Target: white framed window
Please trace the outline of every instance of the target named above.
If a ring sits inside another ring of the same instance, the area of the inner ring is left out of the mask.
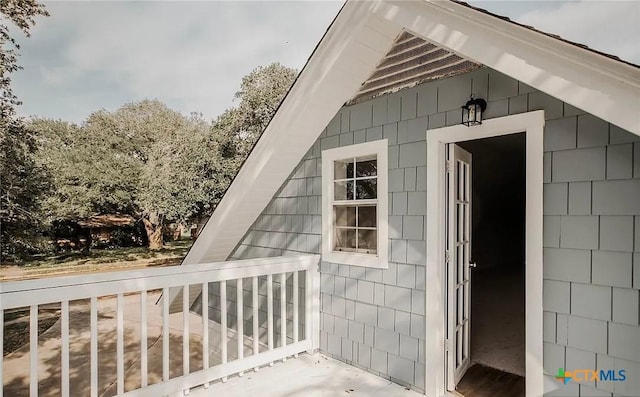
[[[322,151],[322,249],[323,259],[330,262],[360,266],[388,268],[388,144],[386,139],[372,142],[359,144]]]

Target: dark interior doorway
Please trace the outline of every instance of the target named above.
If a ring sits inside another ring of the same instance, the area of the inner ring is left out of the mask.
[[[471,261],[477,264],[471,275],[471,362],[523,377],[525,373],[525,211],[526,195],[526,135],[521,133],[457,143],[472,154],[472,236]],[[522,395],[524,395],[524,382],[522,382]]]

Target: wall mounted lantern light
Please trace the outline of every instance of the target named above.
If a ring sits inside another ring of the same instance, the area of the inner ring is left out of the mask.
[[[475,125],[482,124],[482,113],[485,111],[487,104],[485,100],[480,98],[474,98],[473,94],[471,94],[470,99],[465,105],[461,107],[462,111],[462,124],[463,124],[469,127]]]

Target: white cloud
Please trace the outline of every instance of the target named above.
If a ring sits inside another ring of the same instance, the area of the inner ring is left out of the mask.
[[[276,61],[300,69],[342,4],[337,2],[266,2],[246,3],[215,2],[69,3],[48,3],[51,16],[38,22],[31,38],[24,41],[22,63],[25,67],[16,80],[16,90],[25,103],[23,113],[68,118],[80,121],[92,111],[143,98],[158,98],[181,112],[199,111],[212,118],[229,106],[242,77],[256,67]],[[57,115],[51,115],[51,105],[41,100],[45,92],[65,93],[56,107]],[[110,99],[109,103],[88,103],[78,106],[87,96],[98,97],[101,90],[120,97]],[[60,113],[65,101],[69,111]],[[86,78],[85,88],[76,87]],[[77,108],[84,109],[79,115]]]
[[[156,98],[184,113],[198,111],[212,119],[232,104],[232,99],[242,77],[255,67],[277,61],[291,67],[301,68],[343,2],[155,2],[47,2],[51,17],[38,20],[30,39],[23,39],[20,62],[26,69],[16,74],[13,83],[16,92],[25,104],[22,109],[23,115],[41,115],[80,122],[91,112],[101,108],[114,109],[126,102],[147,98]],[[551,2],[512,1],[508,2],[474,1],[477,5],[535,27],[640,64],[640,2],[603,1]]]

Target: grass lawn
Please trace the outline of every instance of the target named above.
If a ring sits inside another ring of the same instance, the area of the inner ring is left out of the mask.
[[[169,266],[179,264],[192,244],[192,240],[185,239],[167,242],[162,250],[152,251],[144,247],[119,248],[111,249],[93,249],[87,254],[80,252],[73,252],[56,255],[37,257],[21,266],[0,266],[0,281],[13,281],[75,273],[89,273],[103,271],[123,270],[153,266]]]

